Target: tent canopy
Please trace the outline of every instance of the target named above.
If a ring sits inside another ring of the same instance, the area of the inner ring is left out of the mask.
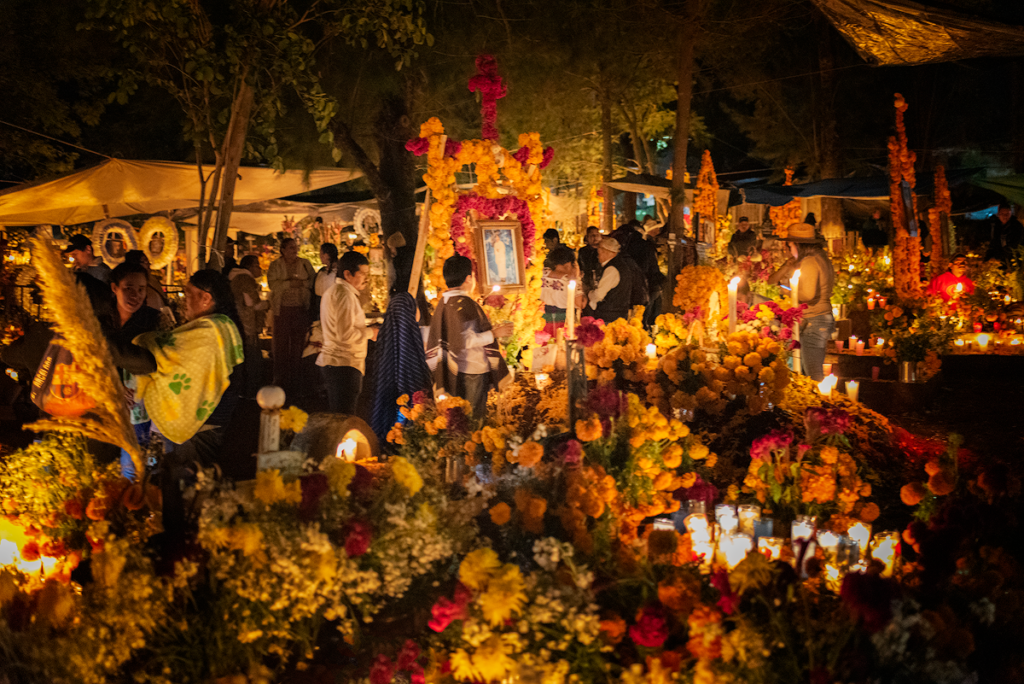
[[[845,199],[868,200],[880,200],[889,198],[889,178],[882,176],[866,178],[850,178],[828,179],[810,183],[790,185],[765,185],[744,187],[741,191],[747,203],[781,206],[796,198],[828,197]],[[980,173],[983,169],[973,168],[947,171],[946,175],[948,183],[952,186],[968,180]],[[934,178],[929,174],[918,175],[915,191],[919,195],[932,193]]]
[[[987,179],[977,178],[972,180],[972,184],[996,192],[1015,204],[1020,205],[1024,205],[1024,174]]]
[[[377,209],[377,201],[371,200],[333,204],[304,203],[285,200],[270,200],[237,206],[233,209],[230,222],[230,230],[255,235],[265,236],[281,232],[284,220],[289,219],[296,221],[312,216],[322,217],[325,223],[339,222],[345,225],[351,224],[357,211],[362,208]],[[198,222],[197,210],[191,210],[175,212],[172,218],[194,225]]]
[[[625,177],[613,180],[606,185],[617,190],[653,196],[662,199],[670,199],[672,182],[671,180],[647,174],[635,174],[629,173]],[[718,194],[718,204],[720,212],[724,212],[729,205],[731,193],[729,189],[719,189]],[[694,189],[686,189],[685,194],[685,206],[692,206]]]
[[[70,225],[126,215],[147,214],[197,207],[199,203],[200,185],[196,165],[187,163],[156,161],[138,161],[111,159],[96,166],[50,181],[20,185],[0,193],[0,225],[27,226],[45,224]],[[310,172],[298,171],[277,172],[270,168],[240,167],[235,190],[235,204],[245,204],[293,195],[309,190],[346,182],[363,174],[352,169],[323,169]]]
[[[923,5],[907,0],[812,0],[866,61],[876,65],[909,65],[952,61],[975,57],[1024,55],[1024,27],[1009,25]]]

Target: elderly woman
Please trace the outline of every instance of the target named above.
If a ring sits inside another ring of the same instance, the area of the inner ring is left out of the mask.
[[[823,366],[827,344],[835,328],[831,299],[835,278],[835,274],[830,260],[823,247],[823,241],[817,236],[814,226],[805,223],[790,225],[786,241],[792,257],[768,281],[772,283],[788,282],[796,270],[800,271],[798,286],[798,302],[807,306],[800,324],[800,351],[802,370],[804,374],[819,382],[824,379]]]

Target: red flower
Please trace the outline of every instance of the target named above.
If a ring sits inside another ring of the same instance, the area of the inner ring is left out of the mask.
[[[399,670],[412,671],[418,664],[417,662],[420,656],[420,648],[415,641],[408,639],[405,643],[397,659],[397,666]]]
[[[329,483],[327,477],[322,473],[312,473],[301,477],[300,481],[302,498],[298,508],[299,519],[310,521],[315,515],[322,497],[329,491]]]
[[[49,557],[56,558],[61,558],[67,554],[67,549],[63,540],[59,539],[51,539],[44,543],[40,548],[42,554]]]
[[[580,324],[576,329],[577,340],[584,348],[588,348],[603,340],[604,336],[604,330],[593,317],[588,316],[582,318]]]
[[[434,631],[441,634],[454,620],[465,620],[468,616],[467,608],[472,596],[471,590],[460,582],[457,586],[452,601],[443,596],[431,607],[432,618],[427,625]]]
[[[82,503],[79,499],[69,499],[64,502],[64,510],[65,514],[74,519],[81,520],[84,514],[83,510]]]
[[[713,574],[711,578],[711,584],[720,591],[721,596],[717,604],[724,614],[731,615],[739,605],[740,601],[740,597],[732,591],[729,581],[728,572],[724,569],[720,569]]]
[[[660,648],[668,637],[668,629],[665,616],[661,609],[657,607],[647,606],[641,612],[636,624],[629,628],[629,634],[632,640],[639,646],[649,648]]]
[[[385,654],[378,655],[371,668],[370,673],[370,678],[371,684],[390,684],[395,674],[395,666]]]
[[[416,156],[421,156],[425,154],[429,151],[429,138],[418,137],[410,140],[405,144],[405,149]]]
[[[20,552],[22,559],[28,562],[31,562],[39,559],[41,555],[40,546],[35,540],[27,542],[21,549]]]
[[[368,551],[372,537],[372,531],[368,524],[359,520],[353,521],[349,524],[345,542],[345,550],[347,555],[351,558],[357,557],[364,554]]]
[[[842,582],[840,597],[855,619],[862,619],[864,628],[871,633],[875,633],[883,629],[892,618],[891,603],[894,592],[892,582],[874,574],[856,573],[848,573]]]
[[[493,293],[486,297],[484,301],[485,305],[499,309],[506,305],[507,301],[504,295],[500,293]]]
[[[567,465],[577,465],[581,463],[583,453],[582,444],[578,441],[573,439],[568,441],[560,447],[559,454],[563,461]]]

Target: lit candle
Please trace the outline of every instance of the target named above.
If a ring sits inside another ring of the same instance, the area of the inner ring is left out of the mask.
[[[494,285],[492,288],[492,294],[496,294],[501,291],[500,290],[500,285]]]
[[[652,360],[656,359],[657,353],[657,346],[653,343],[651,343],[646,346],[646,354],[648,358]]]
[[[954,344],[959,347],[964,347],[965,343],[963,339],[959,338],[955,340]]]
[[[863,340],[858,340],[856,344],[856,353],[858,356],[863,355],[865,344]]]
[[[847,532],[847,534],[853,541],[857,543],[862,555],[866,554],[871,536],[871,525],[859,522],[851,526]]]
[[[719,504],[715,506],[715,512],[716,520],[719,524],[723,532],[727,534],[731,534],[736,532],[738,528],[737,508],[731,504]]]
[[[685,526],[691,537],[692,552],[695,560],[699,561],[702,565],[710,564],[714,551],[711,534],[706,515],[698,513],[686,516],[684,522]]]
[[[880,337],[878,338],[877,339],[877,346],[879,346],[880,347],[884,345],[884,339]]]
[[[840,354],[843,350],[844,342],[841,340],[835,340],[836,351]]]
[[[729,570],[734,569],[747,555],[753,547],[753,541],[751,537],[743,534],[731,534],[723,537],[720,542],[719,547],[720,556]]]
[[[878,300],[879,305],[883,308],[886,306],[887,298],[885,297],[879,297]]]
[[[336,453],[337,458],[350,462],[354,462],[356,458],[357,444],[355,440],[351,438],[347,438],[338,445]]]
[[[817,535],[817,544],[825,551],[828,556],[834,556],[838,548],[839,542],[839,536],[830,531],[823,531]]]
[[[869,297],[867,300],[867,306],[868,310],[873,310],[875,307],[876,303],[874,298]]]
[[[737,296],[738,286],[741,279],[737,276],[732,278],[728,284],[728,317],[729,332],[733,334],[736,330],[737,318]]]
[[[977,337],[977,341],[981,350],[983,351],[987,351],[991,338],[988,334],[979,334]]]
[[[739,531],[743,534],[753,537],[755,534],[755,522],[759,520],[761,511],[759,506],[751,504],[738,505]]]
[[[846,381],[846,393],[849,399],[854,402],[858,402],[859,398],[859,385],[858,381],[854,380]]]
[[[823,363],[822,365],[823,373],[826,377],[832,374],[833,363]]]
[[[566,313],[566,339],[575,340],[576,289],[577,285],[575,280],[570,280],[568,286],[568,299]]]
[[[819,392],[823,397],[827,398],[831,398],[832,389],[832,385],[827,378],[818,383],[818,388]]]
[[[535,379],[536,385],[538,390],[542,390],[548,385],[549,377],[547,373],[535,373]]]
[[[884,564],[884,569],[880,576],[884,577],[891,577],[894,571],[896,558],[896,550],[899,543],[899,535],[895,532],[886,532],[875,537],[871,547],[872,557]]]
[[[779,560],[781,556],[784,540],[779,537],[762,537],[758,539],[758,551],[764,555],[770,560]]]
[[[851,352],[855,351],[858,340],[857,336],[851,336],[848,341],[848,348]]]

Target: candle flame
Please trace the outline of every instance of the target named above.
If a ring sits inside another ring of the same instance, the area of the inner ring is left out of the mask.
[[[336,457],[340,459],[342,458],[350,462],[355,460],[357,446],[357,442],[351,438],[347,438],[337,445]]]
[[[728,286],[731,291],[735,291],[737,289],[741,279],[739,276],[734,276],[730,281]]]

